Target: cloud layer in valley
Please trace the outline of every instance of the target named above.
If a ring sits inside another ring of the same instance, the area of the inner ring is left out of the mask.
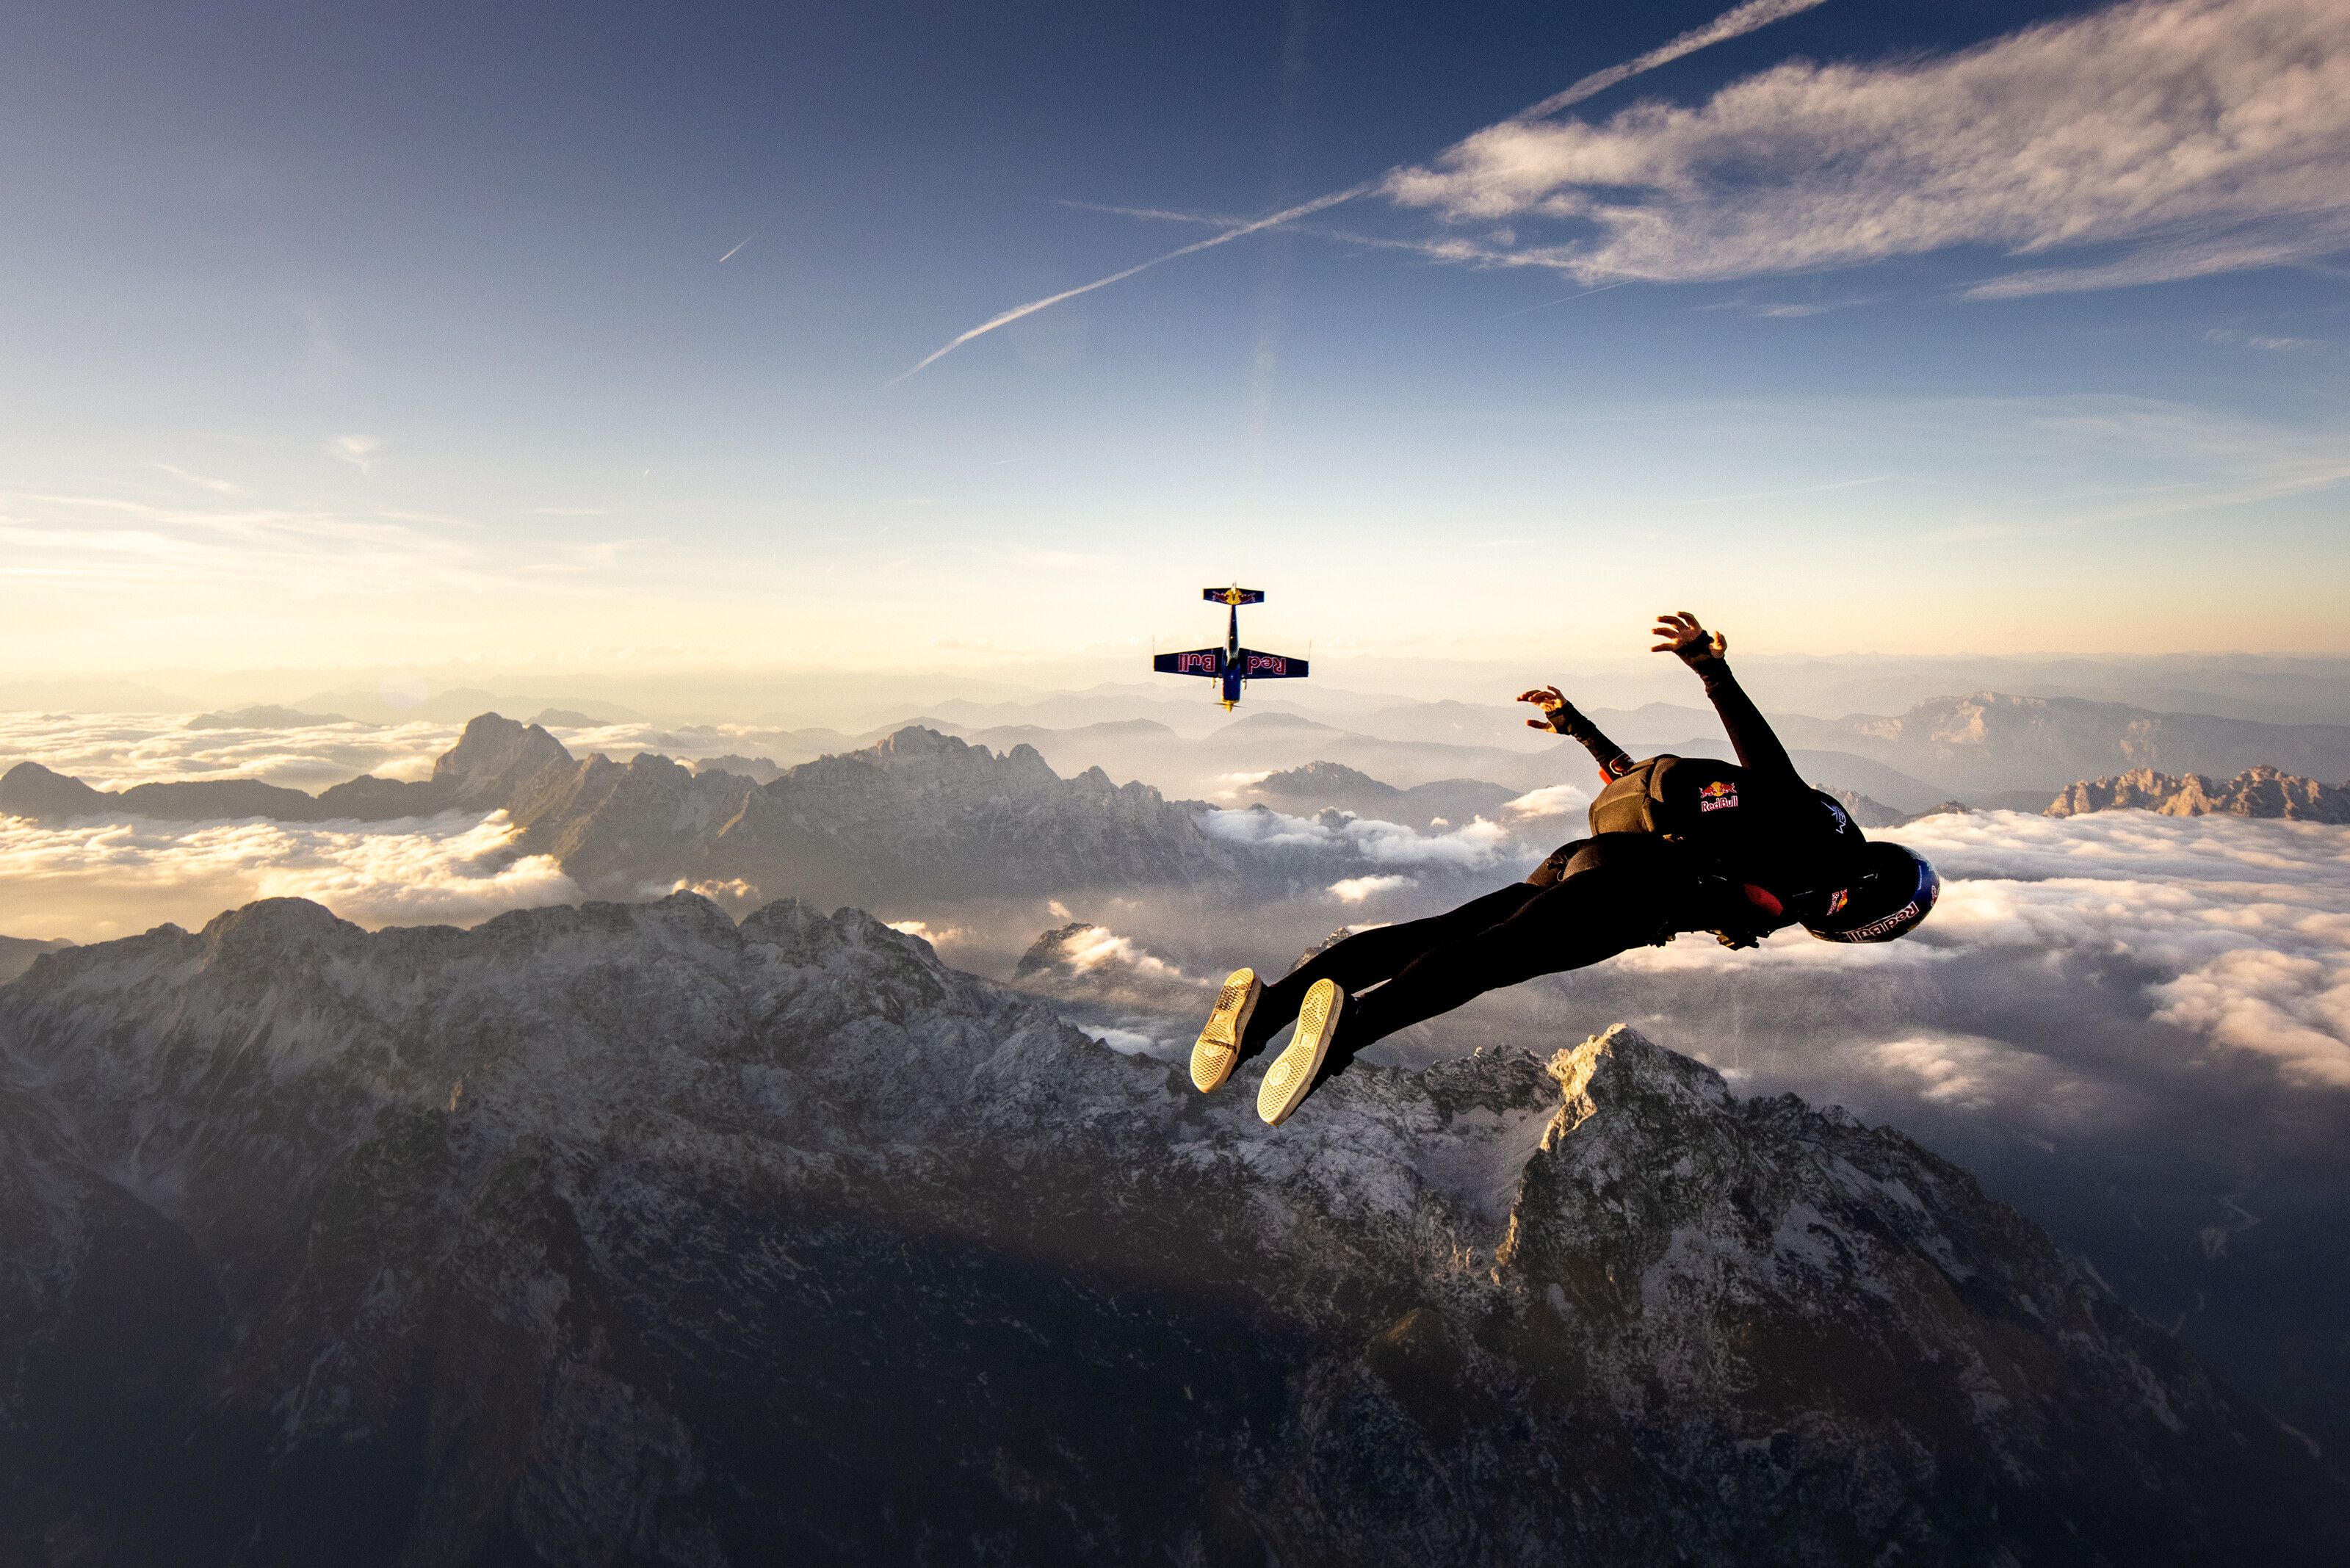
[[[1898,971],[1931,971],[1962,959],[2001,954],[2025,962],[2076,954],[2130,967],[2146,977],[2132,995],[2142,1017],[2224,1050],[2251,1053],[2272,1062],[2289,1085],[2350,1090],[2350,832],[2322,825],[2115,811],[2066,819],[2005,812],[1932,816],[1898,830],[1898,837],[1931,857],[1948,878],[1941,904],[1916,938],[1878,947],[1840,948],[1790,931],[1746,952],[1710,950],[1686,938],[1666,949],[1638,950],[1619,962],[1649,972],[1821,968],[1848,974],[1860,985]]]
[[[29,760],[103,790],[117,791],[142,784],[190,779],[240,777],[311,792],[366,774],[398,779],[429,778],[435,758],[456,742],[460,726],[425,722],[384,727],[351,722],[286,728],[187,728],[188,714],[0,712],[0,771]]]
[[[1267,853],[1326,857],[1336,862],[1380,868],[1384,874],[1357,880],[1361,889],[1336,895],[1350,901],[1403,883],[1393,873],[1410,868],[1468,873],[1504,869],[1579,831],[1580,814],[1590,795],[1573,784],[1541,787],[1505,803],[1495,811],[1499,821],[1478,817],[1462,826],[1425,833],[1405,825],[1332,810],[1306,818],[1260,806],[1243,810],[1211,810],[1201,818],[1203,831],[1226,843]]]
[[[80,822],[53,827],[0,815],[0,931],[91,941],[126,935],[167,921],[197,928],[222,910],[264,897],[307,898],[361,925],[473,924],[508,909],[579,901],[581,891],[549,856],[515,856],[516,828],[497,812],[486,817],[457,813],[406,822],[396,831],[252,821],[212,823]]]
[[[425,721],[383,725],[349,722],[280,727],[268,725],[189,727],[194,714],[120,712],[54,712],[0,710],[0,771],[28,760],[104,790],[118,791],[148,782],[236,777],[314,792],[365,774],[402,780],[428,779],[438,756],[455,744],[463,724]],[[768,726],[729,724],[664,725],[634,721],[598,723],[546,725],[577,757],[601,752],[622,763],[644,751],[686,760],[747,754],[788,764],[810,759],[819,749],[803,737]],[[507,716],[532,720],[527,710]]]

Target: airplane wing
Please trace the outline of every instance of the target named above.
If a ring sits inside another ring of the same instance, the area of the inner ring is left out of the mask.
[[[1242,649],[1238,666],[1244,678],[1252,680],[1307,677],[1309,662],[1305,659],[1247,649]]]
[[[1152,659],[1154,672],[1216,678],[1223,673],[1224,657],[1222,649],[1212,647],[1196,650],[1159,654]]]

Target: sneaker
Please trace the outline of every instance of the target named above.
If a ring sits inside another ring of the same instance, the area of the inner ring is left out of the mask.
[[[1347,995],[1334,981],[1318,981],[1306,992],[1291,1041],[1264,1074],[1258,1098],[1258,1114],[1268,1125],[1278,1126],[1295,1111],[1313,1087],[1336,1033]]]
[[[1222,1085],[1239,1061],[1241,1042],[1264,989],[1253,969],[1245,967],[1232,971],[1222,988],[1210,1018],[1194,1044],[1191,1058],[1191,1075],[1195,1086],[1204,1094]]]

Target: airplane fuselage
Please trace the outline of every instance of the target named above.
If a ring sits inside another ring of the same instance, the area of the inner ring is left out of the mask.
[[[1228,711],[1240,701],[1246,680],[1302,678],[1307,675],[1307,660],[1249,649],[1240,644],[1237,609],[1243,605],[1263,601],[1263,591],[1234,587],[1203,589],[1203,598],[1228,606],[1227,639],[1222,649],[1210,648],[1172,654],[1154,655],[1153,667],[1156,672],[1193,675],[1220,680],[1220,700]]]

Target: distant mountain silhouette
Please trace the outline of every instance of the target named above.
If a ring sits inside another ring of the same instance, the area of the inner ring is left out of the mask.
[[[2046,815],[2067,816],[2105,810],[2136,808],[2175,816],[2224,815],[2340,824],[2350,823],[2350,787],[2330,785],[2264,764],[2251,767],[2222,784],[2199,774],[2175,775],[2147,769],[2072,784],[2046,810]]]
[[[1777,722],[1789,747],[1832,748],[1873,760],[1971,798],[1991,792],[2043,788],[2053,794],[2066,782],[2139,768],[2227,775],[2265,763],[2313,778],[2350,777],[2350,726],[2274,724],[2192,713],[2161,712],[2118,704],[1985,691],[1922,703],[1896,717],[1855,716],[1833,721],[1792,716]],[[1839,780],[1839,784],[1870,789],[1859,780]]]
[[[294,729],[351,722],[338,713],[315,713],[287,707],[262,704],[229,711],[202,713],[188,721],[184,727],[191,730],[244,729]]]
[[[1489,816],[1523,792],[1477,779],[1438,780],[1404,789],[1382,782],[1360,771],[1336,763],[1318,761],[1279,772],[1239,789],[1236,797],[1243,804],[1261,802],[1277,810],[1305,815],[1331,807],[1365,816],[1426,828],[1440,820],[1458,827],[1480,816]]]
[[[377,821],[427,815],[456,805],[430,784],[364,777],[330,787],[317,795],[251,779],[213,779],[142,784],[120,792],[102,791],[28,761],[0,774],[0,812],[50,823],[81,817],[120,815],[171,821],[231,820],[255,817],[306,823],[337,820]]]
[[[73,943],[61,940],[41,940],[0,936],[0,984],[4,984],[26,971],[38,958],[47,953],[70,948]]]

